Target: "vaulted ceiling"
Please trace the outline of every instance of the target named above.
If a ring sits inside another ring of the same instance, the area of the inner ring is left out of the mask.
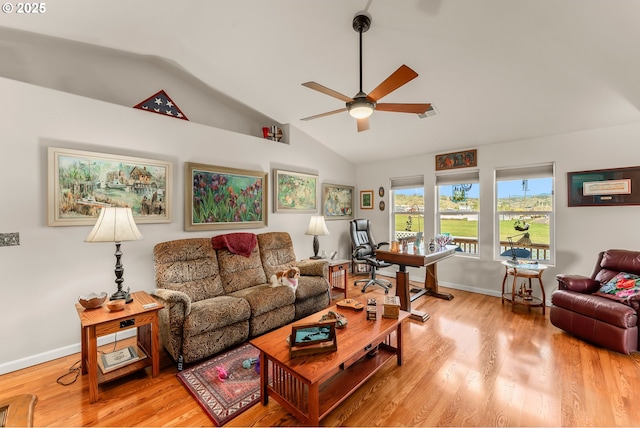
[[[640,2],[636,0],[267,0],[195,0],[178,2],[165,0],[58,0],[46,3],[47,11],[39,16],[1,14],[0,27],[31,32],[142,55],[151,55],[166,59],[225,96],[250,107],[280,123],[289,123],[355,163],[370,162],[420,153],[446,152],[489,144],[623,124],[640,121],[640,55],[637,48],[640,37]],[[422,118],[414,114],[375,111],[370,120],[370,131],[356,132],[356,121],[345,112],[309,121],[299,119],[344,107],[343,102],[300,85],[311,80],[351,97],[358,92],[358,34],[352,29],[353,16],[364,10],[373,18],[371,28],[363,36],[363,89],[367,93],[404,63],[420,75],[380,101],[392,103],[433,103],[438,115]]]

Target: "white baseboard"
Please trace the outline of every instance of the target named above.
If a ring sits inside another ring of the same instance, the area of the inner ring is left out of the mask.
[[[81,352],[81,347],[80,343],[74,344],[37,354],[0,364],[0,375],[33,366],[60,358],[77,353]],[[98,346],[100,346],[114,342],[116,338],[115,334],[103,336],[98,338]],[[117,340],[120,340],[132,337],[136,335],[136,329],[130,329],[122,332],[118,333]]]
[[[439,285],[448,288],[480,294],[501,298],[501,292],[497,290],[490,290],[452,283],[441,281],[439,281]],[[386,276],[393,278],[396,276],[395,271],[387,270],[378,270],[378,274]],[[421,278],[415,279],[410,277],[410,281],[423,282],[425,278]],[[548,300],[544,303],[547,307],[551,306],[551,302]]]

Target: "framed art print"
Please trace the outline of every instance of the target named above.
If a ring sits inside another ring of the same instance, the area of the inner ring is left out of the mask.
[[[360,191],[360,209],[373,209],[374,199],[373,190],[368,190],[364,191]]]
[[[53,147],[48,147],[48,226],[61,226],[94,225],[98,217],[102,207],[130,207],[136,223],[167,223],[171,221],[172,179],[172,163],[163,161],[134,157]]]
[[[322,185],[321,199],[322,203],[322,214],[325,218],[325,220],[349,220],[354,218],[353,206],[354,192],[354,186],[341,185],[324,183]]]
[[[185,163],[185,231],[234,229],[245,228],[259,228],[267,226],[267,172],[254,171],[193,163]]]
[[[620,168],[574,172],[567,173],[568,191],[568,207],[583,206],[640,205],[640,167],[626,167]]]
[[[463,151],[436,155],[435,160],[436,171],[470,167],[477,167],[477,149]]]
[[[314,175],[296,172],[275,169],[273,175],[274,185],[275,189],[274,194],[274,212],[297,212],[301,213],[310,212],[317,212],[318,176]]]

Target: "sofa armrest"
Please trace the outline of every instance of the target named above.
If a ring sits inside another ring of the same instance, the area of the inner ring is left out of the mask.
[[[580,275],[564,274],[560,274],[556,276],[558,283],[558,289],[564,290],[568,290],[584,294],[591,294],[599,290],[601,286],[600,282],[589,277]]]
[[[164,306],[169,308],[173,307],[177,305],[181,305],[183,307],[178,312],[183,314],[183,317],[186,317],[191,311],[191,300],[188,295],[182,292],[174,290],[164,289],[155,289],[152,294],[156,297],[160,299]],[[173,313],[175,311],[170,309],[169,312]]]
[[[325,260],[319,260],[307,259],[296,262],[297,266],[300,270],[300,276],[321,276],[328,280],[328,262]]]

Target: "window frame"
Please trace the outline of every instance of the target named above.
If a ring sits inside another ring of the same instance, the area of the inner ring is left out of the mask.
[[[482,206],[479,173],[479,169],[467,170],[468,171],[436,175],[436,180],[434,192],[435,194],[435,205],[434,209],[435,227],[436,234],[442,233],[441,228],[442,215],[456,216],[473,215],[477,216],[477,224],[475,252],[468,252],[463,250],[457,254],[473,257],[480,257],[480,246]],[[462,185],[460,184],[470,184],[478,186],[478,202],[480,209],[477,211],[466,211],[460,214],[454,212],[440,211],[440,188],[444,186]]]
[[[555,173],[555,162],[551,163],[547,163],[514,167],[497,168],[494,172],[494,192],[495,197],[493,209],[494,213],[494,259],[501,261],[509,259],[509,256],[502,256],[500,234],[500,219],[504,216],[509,216],[512,218],[518,216],[537,215],[544,215],[549,217],[549,238],[548,259],[540,258],[533,258],[533,251],[530,260],[541,262],[548,265],[554,265],[556,260],[555,239],[555,218],[557,207],[555,197],[556,174]],[[514,181],[535,179],[546,178],[551,179],[551,211],[532,211],[498,210],[500,197],[499,199],[498,187],[500,182]],[[509,249],[508,245],[505,245],[505,251]],[[512,236],[517,234],[515,228]]]

